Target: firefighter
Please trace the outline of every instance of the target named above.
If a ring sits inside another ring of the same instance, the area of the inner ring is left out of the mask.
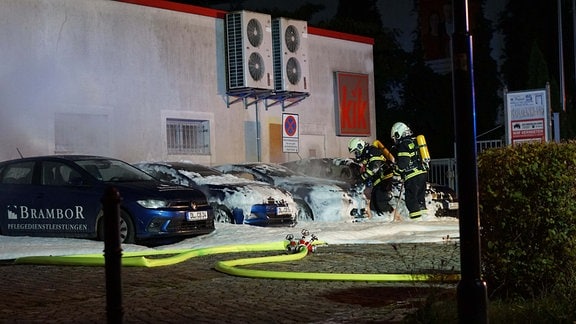
[[[404,182],[405,198],[405,202],[411,219],[418,219],[427,212],[425,198],[429,155],[422,135],[417,136],[424,142],[420,146],[412,131],[407,125],[401,122],[396,122],[391,129],[391,137],[395,144],[396,158],[395,170]]]
[[[349,143],[348,148],[350,153],[354,155],[354,161],[360,165],[360,174],[355,187],[364,186],[371,188],[370,199],[370,209],[378,213],[391,212],[395,209],[389,204],[392,197],[391,191],[393,172],[392,162],[385,157],[382,149],[359,138],[352,138]]]

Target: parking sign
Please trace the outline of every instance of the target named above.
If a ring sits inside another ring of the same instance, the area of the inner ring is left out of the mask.
[[[299,153],[299,135],[298,114],[292,114],[282,113],[283,128],[283,153]]]

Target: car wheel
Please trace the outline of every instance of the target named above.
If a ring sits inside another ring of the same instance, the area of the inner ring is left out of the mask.
[[[222,205],[213,205],[214,217],[214,221],[218,223],[229,223],[233,224],[234,222],[232,215],[228,208]]]
[[[135,242],[135,228],[131,218],[125,211],[121,211],[120,216],[120,222],[119,227],[120,235],[120,243],[131,244]],[[104,220],[103,215],[99,219],[97,228],[97,234],[98,240],[103,241],[105,240],[104,225]]]
[[[131,218],[126,212],[122,211],[121,210],[120,225],[120,237],[121,243],[125,243],[130,244],[135,242],[135,228]]]
[[[313,221],[314,219],[313,214],[309,206],[304,201],[300,200],[296,200],[297,208],[298,208],[297,221],[302,221],[304,222],[309,221]]]

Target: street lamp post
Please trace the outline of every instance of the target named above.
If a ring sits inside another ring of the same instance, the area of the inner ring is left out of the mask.
[[[458,315],[459,323],[487,323],[487,294],[486,285],[481,278],[478,186],[476,140],[475,99],[473,61],[473,45],[469,27],[468,0],[454,0],[454,34],[452,38],[452,56],[453,90],[456,143],[456,153],[458,176],[459,215],[460,243],[461,279],[457,287]]]

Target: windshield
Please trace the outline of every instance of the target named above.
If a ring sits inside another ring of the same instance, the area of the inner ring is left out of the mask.
[[[103,159],[93,159],[91,160],[80,160],[76,161],[77,164],[89,173],[99,180],[106,182],[116,182],[139,181],[147,181],[155,179],[148,174],[129,164],[119,160]]]

